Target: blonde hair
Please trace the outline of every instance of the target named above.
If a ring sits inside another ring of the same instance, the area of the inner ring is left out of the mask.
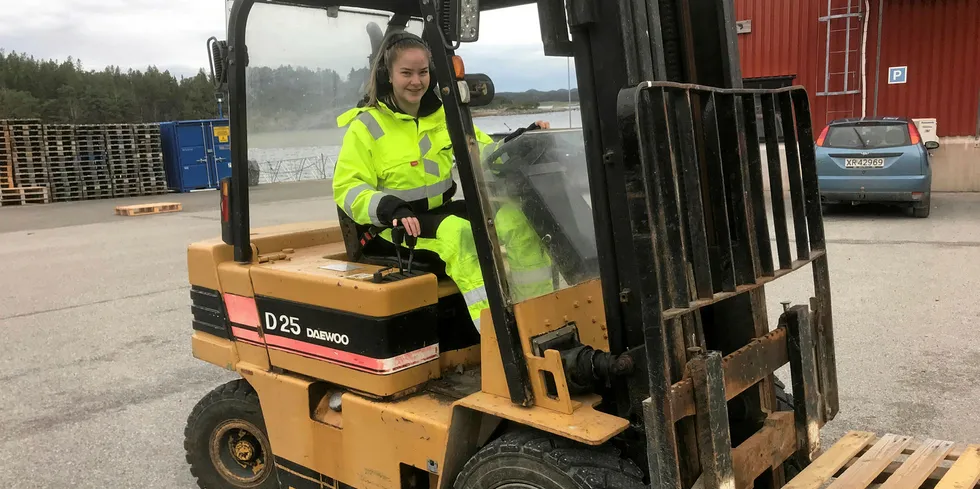
[[[394,64],[403,52],[412,49],[420,49],[424,50],[431,64],[432,54],[428,47],[420,37],[407,32],[401,31],[390,35],[382,45],[384,46],[375,58],[372,64],[370,74],[366,88],[366,92],[364,100],[366,105],[377,107],[379,100],[391,105],[389,99],[392,95],[391,83],[389,78]],[[379,91],[383,88],[386,93],[381,93],[379,98]],[[379,81],[383,85],[379,87]]]

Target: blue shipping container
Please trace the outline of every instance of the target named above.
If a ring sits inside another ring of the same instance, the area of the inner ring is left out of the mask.
[[[188,192],[192,190],[217,188],[220,179],[231,175],[230,127],[228,119],[176,121],[161,123],[161,134],[167,179],[171,189],[180,192]]]

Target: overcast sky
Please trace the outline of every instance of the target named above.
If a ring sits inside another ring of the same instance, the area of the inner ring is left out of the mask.
[[[138,69],[153,65],[178,75],[190,76],[208,64],[205,42],[210,36],[224,38],[225,0],[0,0],[0,50],[28,53],[37,58],[64,60],[70,56],[82,62],[84,68],[99,70],[109,65]],[[495,80],[498,91],[568,88],[568,73],[566,59],[545,57],[542,50],[535,5],[482,13],[480,42],[460,49],[469,72],[485,72]],[[353,36],[340,35],[342,26],[318,39],[311,39],[308,33],[325,31],[318,26],[329,26],[325,17],[306,17],[287,14],[273,20],[271,15],[249,38],[250,51],[265,64],[300,55],[307,61],[313,56],[325,66],[345,64],[338,56],[368,48],[338,49],[341,40],[366,38],[363,34],[363,22],[351,27],[358,32]],[[575,86],[574,69],[571,74],[571,87]],[[275,32],[275,36],[261,34]]]

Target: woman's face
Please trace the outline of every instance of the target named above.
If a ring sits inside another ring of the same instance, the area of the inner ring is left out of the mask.
[[[429,60],[427,52],[420,48],[410,48],[402,51],[395,60],[390,71],[390,78],[393,88],[394,96],[400,105],[417,106],[423,95],[429,87]]]

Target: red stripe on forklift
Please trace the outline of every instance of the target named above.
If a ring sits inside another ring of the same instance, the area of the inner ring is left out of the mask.
[[[245,297],[237,295],[225,293],[224,298],[225,305],[228,312],[228,317],[231,322],[253,327],[259,329],[259,315],[255,299],[251,297]]]
[[[231,327],[233,334],[236,338],[240,338],[261,344],[265,344],[257,331],[250,330],[232,325]]]
[[[296,353],[305,354],[314,358],[350,366],[377,373],[392,373],[436,359],[439,355],[439,344],[429,346],[418,350],[387,359],[377,359],[292,339],[274,335],[266,335],[266,341],[270,347],[280,347]]]

